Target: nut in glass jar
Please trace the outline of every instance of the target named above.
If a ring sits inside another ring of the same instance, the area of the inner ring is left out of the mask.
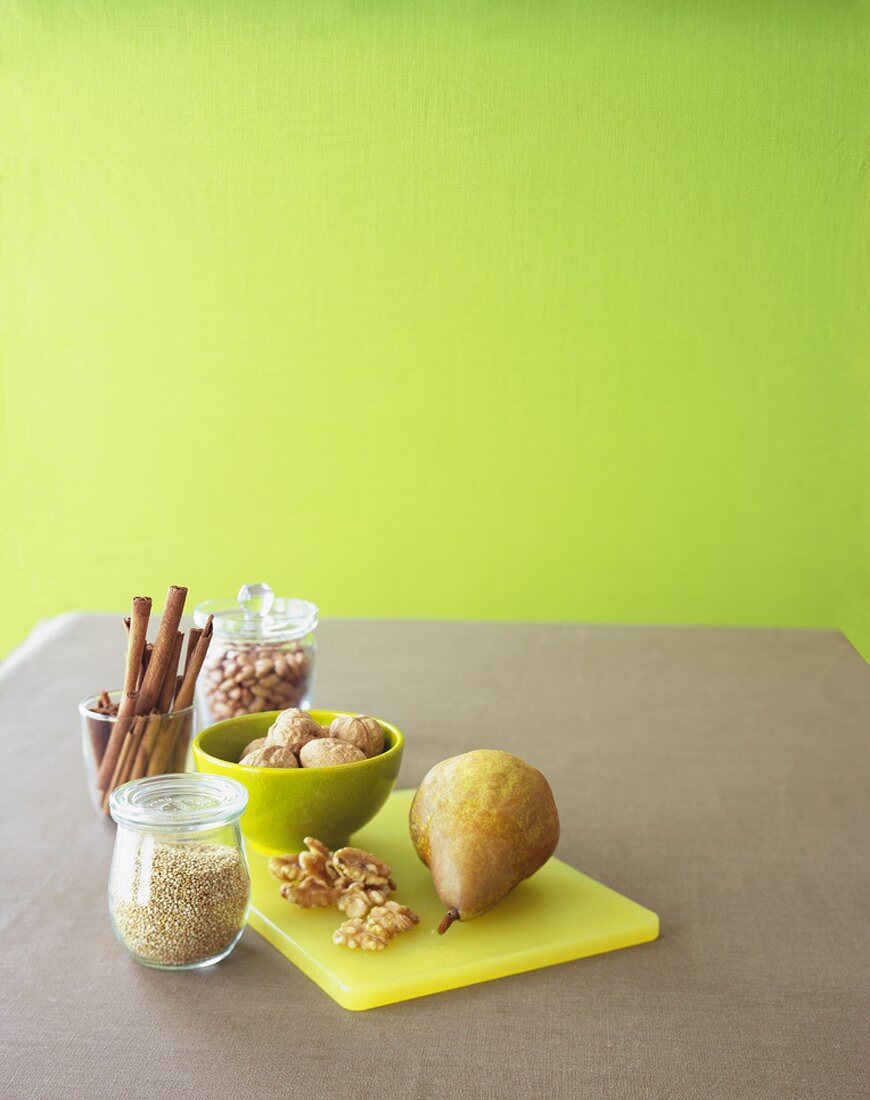
[[[199,681],[198,694],[204,724],[251,713],[310,707],[316,645],[314,636],[318,621],[318,607],[307,601],[275,597],[268,584],[244,585],[235,601],[209,601],[198,606],[195,615],[197,625],[203,624],[209,614],[214,615],[214,639]]]

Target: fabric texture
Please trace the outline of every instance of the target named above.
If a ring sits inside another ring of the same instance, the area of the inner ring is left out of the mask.
[[[514,750],[546,772],[563,819],[558,856],[661,914],[662,936],[655,943],[364,1013],[346,1013],[250,929],[228,961],[204,972],[160,973],[134,965],[113,938],[106,907],[106,882],[114,830],[89,807],[77,739],[79,698],[120,680],[122,633],[117,617],[74,615],[21,653],[0,678],[6,759],[3,773],[0,1093],[9,1097],[149,1098],[170,1093],[194,1100],[228,1096],[331,1098],[339,1096],[485,1098],[502,1096],[831,1100],[867,1095],[868,901],[866,860],[870,679],[865,664],[841,635],[820,632],[345,621],[323,623],[315,701],[323,707],[371,712],[397,723],[408,739],[399,786],[413,787],[440,758],[479,746]]]

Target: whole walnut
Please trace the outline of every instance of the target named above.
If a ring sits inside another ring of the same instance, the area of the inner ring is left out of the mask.
[[[240,759],[240,764],[244,766],[255,767],[286,768],[295,768],[299,766],[296,756],[290,749],[282,745],[265,745]]]
[[[365,715],[341,716],[334,718],[329,728],[329,736],[346,742],[353,745],[362,751],[366,757],[372,757],[381,753],[384,747],[384,737],[383,730],[377,720]]]
[[[266,745],[281,745],[296,753],[309,741],[323,736],[323,730],[307,712],[295,708],[291,708],[280,713],[275,720],[266,735]]]
[[[342,740],[329,737],[309,741],[300,749],[299,758],[301,766],[306,768],[332,766],[356,762],[366,759],[364,753],[354,746]]]
[[[265,742],[265,737],[261,737],[253,740],[247,744],[240,754],[240,760],[251,753],[262,747]]]

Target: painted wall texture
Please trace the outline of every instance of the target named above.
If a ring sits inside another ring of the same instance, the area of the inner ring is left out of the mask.
[[[187,582],[193,600],[233,593],[242,581],[266,579],[278,590],[316,599],[326,614],[842,626],[869,649],[867,486],[868,379],[862,333],[860,192],[866,11],[861,3],[744,2],[705,4],[308,0],[61,4],[23,0],[3,4],[0,79],[3,532],[0,649],[12,647],[38,618],[73,608],[122,608],[133,593]]]

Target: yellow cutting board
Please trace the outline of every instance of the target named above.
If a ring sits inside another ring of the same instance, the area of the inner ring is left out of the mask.
[[[412,790],[395,791],[377,817],[352,838],[354,844],[371,851],[391,865],[397,888],[394,899],[410,906],[421,917],[420,924],[391,941],[383,951],[350,950],[332,943],[331,934],[345,916],[334,909],[304,910],[286,901],[279,895],[279,883],[268,874],[266,856],[249,853],[253,889],[249,924],[345,1009],[363,1010],[655,940],[660,927],[657,915],[554,858],[489,913],[473,922],[456,924],[440,937],[435,931],[445,909],[435,894],[428,870],[418,858],[410,840],[407,822]]]

